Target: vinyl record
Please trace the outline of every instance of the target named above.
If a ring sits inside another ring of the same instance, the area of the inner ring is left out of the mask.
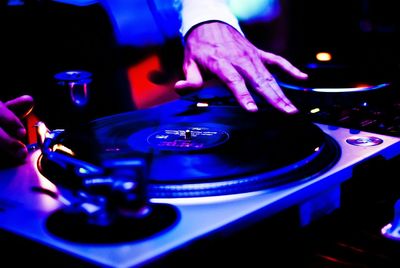
[[[171,197],[215,195],[250,191],[272,187],[299,180],[309,179],[329,168],[337,161],[340,151],[334,141],[326,135],[316,126],[301,115],[288,115],[271,108],[262,108],[258,113],[250,113],[237,106],[228,106],[198,107],[189,101],[178,101],[150,109],[131,112],[98,119],[91,122],[86,126],[75,129],[66,130],[57,140],[75,152],[76,157],[100,166],[112,166],[121,161],[128,162],[132,159],[142,159],[146,166],[150,197]]]

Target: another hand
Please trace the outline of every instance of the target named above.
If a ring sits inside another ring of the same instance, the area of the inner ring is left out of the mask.
[[[4,103],[0,101],[0,159],[4,159],[8,163],[20,163],[27,157],[28,153],[27,146],[23,143],[22,139],[26,136],[27,132],[23,124],[20,119],[29,114],[33,107],[33,97],[26,95],[24,95],[6,102]]]
[[[296,113],[298,110],[285,95],[272,75],[265,66],[265,64],[277,65],[292,76],[299,79],[306,79],[307,75],[299,70],[286,60],[280,56],[260,50],[250,43],[244,36],[231,26],[221,22],[210,22],[198,26],[189,33],[186,40],[183,68],[187,80],[180,80],[175,85],[176,90],[191,88],[200,88],[203,84],[203,78],[200,69],[204,69],[213,73],[223,82],[228,86],[241,106],[250,112],[254,112],[258,110],[255,102],[246,86],[246,81],[265,99],[272,105],[278,109],[288,113]]]

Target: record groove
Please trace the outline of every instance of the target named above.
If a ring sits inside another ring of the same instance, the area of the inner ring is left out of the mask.
[[[336,142],[301,114],[289,115],[270,109],[264,109],[256,113],[249,113],[236,106],[222,106],[203,108],[194,107],[191,102],[179,101],[172,104],[164,105],[150,109],[120,114],[92,121],[84,128],[67,130],[54,142],[60,142],[74,151],[77,157],[101,166],[133,159],[143,159],[146,164],[149,197],[174,197],[205,196],[240,193],[271,188],[289,183],[311,179],[326,171],[336,163],[340,155],[340,149]]]

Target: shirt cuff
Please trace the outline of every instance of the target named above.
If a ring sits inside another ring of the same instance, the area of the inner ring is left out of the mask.
[[[182,8],[181,12],[182,20],[182,24],[180,30],[180,32],[183,37],[188,33],[190,29],[196,25],[203,23],[207,21],[220,21],[229,24],[237,30],[243,35],[244,35],[239,25],[238,19],[235,16],[231,11],[228,5],[225,0],[182,0]]]

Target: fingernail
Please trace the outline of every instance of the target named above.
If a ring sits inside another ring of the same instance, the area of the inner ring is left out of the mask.
[[[285,107],[286,112],[291,114],[296,113],[299,111],[297,108],[291,105]]]
[[[251,112],[258,111],[258,109],[255,103],[254,102],[250,102],[246,104],[246,109],[249,111],[253,111]]]
[[[308,74],[304,73],[301,72],[300,75],[301,77],[306,78],[308,77]]]
[[[24,128],[19,128],[17,131],[18,138],[19,137],[24,137],[26,134],[26,129]]]

